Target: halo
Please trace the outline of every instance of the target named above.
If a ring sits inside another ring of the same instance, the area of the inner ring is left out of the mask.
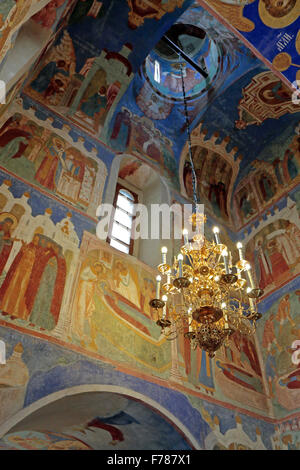
[[[283,28],[291,24],[296,21],[299,16],[299,4],[296,0],[295,4],[289,12],[284,16],[276,18],[269,13],[263,1],[264,0],[259,0],[259,4],[258,9],[260,18],[264,24],[272,28],[272,29]]]
[[[12,214],[7,212],[4,212],[0,214],[0,222],[1,222],[7,218],[11,219],[13,222],[13,226],[12,224],[11,230],[12,230],[16,227],[18,223],[18,219]]]
[[[66,145],[64,141],[61,139],[57,137],[53,137],[52,141],[55,146],[57,142],[58,143],[61,144],[62,147],[65,148],[65,144]]]
[[[279,72],[285,71],[290,67],[292,63],[292,60],[291,55],[285,52],[282,52],[278,54],[273,58],[272,64],[276,70],[281,71]]]

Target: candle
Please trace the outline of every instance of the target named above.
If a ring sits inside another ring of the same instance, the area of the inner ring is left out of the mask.
[[[163,294],[162,299],[165,303],[163,307],[162,317],[163,319],[166,318],[166,309],[168,297],[165,294],[164,296]]]
[[[158,275],[156,278],[157,283],[156,284],[156,299],[159,299],[160,297],[160,288],[161,276]]]
[[[250,309],[253,313],[255,310],[255,303],[253,298],[249,298],[250,305]]]
[[[188,235],[188,231],[187,229],[183,229],[183,233],[182,231],[184,238],[184,244],[187,244],[189,242]]]
[[[226,249],[225,248],[222,252],[222,254],[224,262],[225,270],[226,274],[230,273],[229,272],[228,263],[227,256],[228,258],[228,253]]]
[[[166,248],[165,246],[161,248],[162,258],[162,263],[165,264],[166,264],[167,260],[166,255],[167,257],[167,250],[168,252],[167,246]]]
[[[250,285],[252,289],[254,288],[254,284],[251,272],[251,267],[249,263],[247,263],[245,267],[246,269],[250,284]]]
[[[213,229],[213,232],[215,236],[216,243],[219,244],[220,244],[219,233],[219,229],[216,225]]]
[[[192,326],[192,309],[191,306],[188,310],[188,314],[189,328],[189,332],[192,332],[193,331]]]
[[[228,328],[228,317],[226,311],[223,312],[224,314],[225,328]],[[221,309],[224,310],[226,308],[226,304],[224,301],[221,305]]]
[[[238,242],[236,246],[237,246],[239,253],[240,260],[243,260],[242,246],[243,246],[241,242]]]
[[[182,274],[182,269],[183,255],[181,254],[179,254],[177,258],[178,259],[179,269],[179,277],[182,277],[183,273]]]
[[[232,255],[230,251],[229,254],[229,265],[232,269]]]

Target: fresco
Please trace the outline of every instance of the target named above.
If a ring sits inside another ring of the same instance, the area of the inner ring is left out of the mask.
[[[234,180],[238,172],[240,161],[242,156],[235,157],[238,152],[238,148],[234,147],[229,153],[226,148],[230,139],[228,136],[224,138],[219,142],[219,132],[215,132],[211,139],[207,139],[207,129],[201,124],[191,133],[192,141],[192,145],[191,152],[197,180],[197,196],[199,203],[204,203],[207,211],[216,217],[227,222],[231,222],[231,218],[229,206]],[[193,198],[192,170],[187,143],[181,155],[181,174],[182,188],[190,200]]]
[[[20,177],[51,194],[55,195],[79,209],[95,217],[97,208],[101,201],[104,185],[103,176],[105,177],[106,170],[101,162],[94,155],[86,151],[84,155],[75,143],[72,145],[56,133],[43,126],[41,122],[37,122],[19,113],[15,113],[5,123],[0,130],[0,165]],[[99,179],[103,181],[99,184]]]
[[[278,413],[283,414],[283,410],[294,410],[300,407],[298,387],[300,387],[299,376],[298,342],[299,336],[299,316],[298,314],[300,294],[299,288],[291,287],[287,286],[279,291],[276,301],[269,300],[267,310],[263,316],[263,320],[259,326],[258,333],[262,346],[262,350],[270,396]]]
[[[75,0],[52,0],[38,12],[39,2],[42,0],[2,0],[0,8],[0,63],[1,63],[8,51],[13,45],[21,26],[31,17],[33,21],[41,25],[43,28],[50,29],[54,32],[59,23],[62,23],[74,5]]]
[[[77,1],[71,0],[51,0],[48,4],[34,15],[32,16],[32,20],[43,27],[43,28],[55,30],[58,24],[58,22],[62,23],[63,21],[70,12],[76,2]]]
[[[6,364],[0,364],[0,397],[1,403],[0,418],[0,422],[4,421],[11,415],[17,412],[23,407],[26,393],[26,387],[30,377],[30,374],[28,368],[22,358],[24,350],[22,343],[20,341],[14,345],[12,353],[9,357],[6,357]]]
[[[227,397],[231,396],[241,403],[250,404],[255,408],[262,409],[266,409],[266,399],[261,368],[254,339],[241,334],[236,331],[227,346],[222,347],[217,353],[216,357],[215,374],[215,379],[216,383]]]
[[[239,129],[243,129],[252,124],[261,125],[265,119],[277,119],[283,115],[289,113],[294,113],[299,112],[299,106],[293,102],[293,91],[284,84],[272,72],[268,71],[256,75],[252,78],[250,83],[246,87],[242,89],[242,97],[238,106],[239,118],[235,123],[235,127]]]
[[[53,109],[97,137],[101,135],[105,122],[110,120],[114,108],[132,80],[136,64],[130,60],[132,55],[136,61],[138,55],[133,56],[133,45],[140,34],[149,28],[148,22],[144,23],[145,18],[140,7],[138,14],[134,13],[132,19],[136,20],[141,14],[143,18],[140,28],[132,28],[128,21],[128,8],[125,4],[121,10],[119,2],[96,2],[80,0],[66,20],[68,25],[58,36],[56,42],[37,66],[31,80],[26,89],[26,93],[44,105]],[[158,14],[157,20],[163,17],[166,13],[178,15],[184,0],[173,2],[163,2],[162,6],[155,2],[153,8]],[[124,22],[124,29],[118,27],[118,34],[113,32],[115,47],[107,43],[107,38],[114,27],[117,16],[121,23]],[[156,15],[145,13],[146,17],[150,19],[152,26],[149,42],[154,41],[153,28],[160,29],[162,25],[154,19]],[[47,11],[42,10],[35,19],[42,24],[48,21],[52,22],[52,15],[48,16]],[[100,34],[105,27],[107,34]],[[130,6],[135,9],[135,2]],[[151,14],[153,9],[149,6]],[[52,7],[50,2],[48,9]]]
[[[281,137],[283,145],[280,149],[280,142],[275,142],[262,151],[258,158],[251,162],[249,174],[242,178],[236,187],[234,195],[234,205],[240,224],[244,225],[261,213],[271,204],[279,200],[290,190],[299,184],[299,170],[300,166],[299,145],[299,124],[293,128],[293,133],[287,132]]]
[[[70,112],[74,115],[73,119],[78,120],[84,128],[94,133],[99,134],[109,110],[120,91],[126,89],[131,77],[131,66],[127,59],[128,55],[131,51],[130,46],[125,46],[120,53],[108,53],[103,51],[98,57],[88,57],[82,68],[77,73],[76,55],[71,37],[65,29],[61,41],[50,50],[26,91],[33,97],[65,115]],[[116,70],[120,71],[117,79]],[[123,70],[119,70],[122,63]]]
[[[155,410],[131,399],[110,393],[104,393],[95,394],[89,393],[68,399],[64,399],[45,407],[33,414],[32,418],[35,431],[27,429],[30,424],[30,416],[17,425],[18,429],[8,433],[0,440],[0,449],[7,448],[61,450],[125,450],[129,449],[144,450],[154,449],[187,450],[192,448],[177,429]],[[85,406],[86,411],[72,414],[74,415],[69,417],[69,410],[73,403],[73,410]],[[106,404],[96,406],[95,398]],[[56,420],[52,417],[59,414]],[[43,427],[45,432],[40,432]]]
[[[171,366],[170,347],[164,338],[160,338],[160,328],[155,324],[156,316],[148,304],[155,294],[155,272],[141,264],[139,271],[126,257],[116,254],[94,235],[97,224],[77,213],[72,213],[65,207],[61,207],[31,187],[4,174],[0,188],[0,301],[1,318],[10,323],[21,326],[32,332],[42,332],[47,335],[59,336],[69,343],[87,350],[107,355],[111,359],[124,361],[163,374],[167,373]]]
[[[246,248],[245,253],[245,257],[251,262],[258,287],[264,290],[264,295],[266,295],[298,276],[300,267],[299,262],[300,255],[299,246],[299,238],[300,230],[298,210],[296,202],[290,198],[286,198],[285,205],[281,208],[269,213],[267,219],[261,219],[258,225],[250,231],[245,241]]]
[[[156,369],[162,372],[169,368],[171,359],[169,346],[164,339],[160,337],[160,330],[155,323],[156,318],[156,312],[150,308],[149,303],[155,292],[154,275],[146,272],[144,267],[140,267],[108,249],[93,235],[84,233],[80,255],[81,262],[76,273],[75,293],[71,309],[72,314],[70,334],[74,342],[78,342],[89,349],[99,351],[104,351],[108,357],[121,361],[127,356],[127,362]],[[153,361],[155,355],[155,364],[152,365]]]
[[[230,428],[225,432],[221,432],[221,424],[218,415],[214,415],[213,419],[209,412],[202,408],[202,413],[207,422],[210,424],[212,431],[206,438],[206,448],[213,450],[267,450],[261,436],[262,432],[259,426],[256,427],[254,436],[252,431],[251,438],[243,428],[243,418],[239,415],[235,416],[235,427]]]
[[[88,445],[74,438],[58,433],[46,432],[25,431],[19,433],[6,435],[0,444],[0,449],[3,450],[71,450],[93,450]]]
[[[165,1],[161,0],[157,1],[151,1],[145,4],[141,4],[135,0],[127,0],[128,5],[130,9],[128,15],[128,24],[131,29],[137,28],[141,26],[147,18],[154,18],[159,21],[167,12],[171,12],[177,8],[182,6],[185,0],[169,0]]]
[[[28,445],[48,446],[61,439],[69,439],[72,443],[58,443],[57,446],[79,446],[78,441],[90,447],[111,450],[116,449],[143,448],[189,449],[191,440],[196,448],[208,449],[228,447],[232,448],[273,449],[272,439],[276,436],[273,422],[258,415],[245,412],[211,397],[205,398],[197,392],[190,394],[188,389],[182,386],[177,390],[174,381],[171,385],[168,380],[158,381],[152,376],[149,382],[147,376],[123,369],[122,364],[112,367],[109,363],[85,357],[81,354],[31,335],[26,335],[13,329],[0,326],[0,337],[5,341],[9,357],[18,343],[23,340],[22,368],[26,367],[29,373],[24,404],[12,411],[0,424],[1,448],[20,446],[26,446],[24,438],[39,435],[41,442],[28,441]],[[35,404],[33,412],[16,415],[21,406],[27,407]],[[22,438],[9,440],[7,436],[18,436]],[[60,395],[53,400],[52,395],[56,391]],[[151,407],[146,406],[149,399],[153,401]],[[15,419],[6,420],[15,414]],[[174,416],[177,421],[174,426]]]
[[[285,421],[281,423],[275,427],[275,434],[273,438],[274,446],[275,449],[292,450],[300,450],[299,433],[300,429],[299,428],[299,419],[297,416],[296,418]]]
[[[299,2],[296,0],[290,0],[278,3],[271,0],[251,0],[244,5],[238,5],[226,0],[206,0],[208,4],[242,34],[244,38],[266,58],[272,64],[275,69],[283,74],[287,79],[291,83],[299,79],[299,36],[298,32]]]
[[[29,0],[31,1],[23,0],[18,2],[14,0],[4,0],[4,2],[1,2],[0,11],[0,62],[2,61],[11,46],[11,42],[14,34],[20,27],[26,18],[31,8],[39,2],[39,0]]]
[[[172,141],[166,137],[157,129],[149,118],[133,115],[129,109],[122,107],[122,109],[116,114],[109,139],[109,143],[112,149],[119,152],[140,156],[153,164],[157,167],[161,167],[170,181],[173,181],[173,185],[178,187],[178,182],[176,181],[178,177],[177,166],[172,145]]]

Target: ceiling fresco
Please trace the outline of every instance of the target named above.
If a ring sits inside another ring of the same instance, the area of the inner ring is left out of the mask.
[[[104,2],[96,9],[88,2],[79,1],[72,12],[66,19],[67,27],[59,32],[53,45],[40,60],[25,88],[23,95],[25,106],[32,106],[68,123],[73,131],[88,134],[94,141],[94,145],[101,154],[102,143],[115,153],[126,153],[142,159],[155,169],[160,168],[171,186],[186,195],[184,162],[188,157],[184,150],[187,134],[182,91],[180,65],[183,65],[189,117],[191,129],[197,130],[200,124],[206,141],[226,142],[220,162],[229,152],[232,156],[232,164],[239,171],[232,171],[231,183],[215,182],[216,190],[207,190],[216,200],[216,210],[207,210],[230,225],[235,226],[227,215],[235,188],[247,173],[254,170],[256,161],[283,159],[285,150],[292,139],[300,117],[299,105],[292,103],[292,92],[225,26],[196,2],[163,2],[160,12],[139,12],[140,16],[134,13],[134,4],[128,1],[121,9],[118,2]],[[209,74],[206,79],[179,58],[159,39],[174,23],[181,29],[178,38],[184,51]],[[116,28],[116,21],[124,26]]]
[[[249,0],[241,2],[237,2],[229,0],[206,0],[198,2],[208,5],[237,30],[244,39],[261,55],[273,66],[275,70],[281,73],[288,83],[295,85],[295,81],[300,79],[299,63],[300,45],[300,36],[298,30],[298,22],[300,7],[299,0],[286,0],[279,2],[272,0]]]

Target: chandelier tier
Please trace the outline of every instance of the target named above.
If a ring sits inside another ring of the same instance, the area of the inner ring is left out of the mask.
[[[158,318],[157,323],[162,329],[162,333],[169,339],[175,339],[180,332],[189,340],[193,349],[199,347],[208,352],[210,357],[226,342],[235,331],[248,335],[254,334],[256,321],[262,316],[257,312],[256,299],[263,295],[263,290],[255,287],[251,272],[251,266],[243,257],[242,244],[238,242],[239,260],[236,264],[232,264],[232,256],[226,245],[220,242],[218,226],[213,228],[215,241],[208,241],[203,234],[196,234],[189,241],[187,231],[183,230],[184,242],[177,257],[171,265],[167,263],[167,247],[162,247],[162,262],[158,267],[160,274],[156,279],[156,298],[150,301],[150,306],[157,310]]]

